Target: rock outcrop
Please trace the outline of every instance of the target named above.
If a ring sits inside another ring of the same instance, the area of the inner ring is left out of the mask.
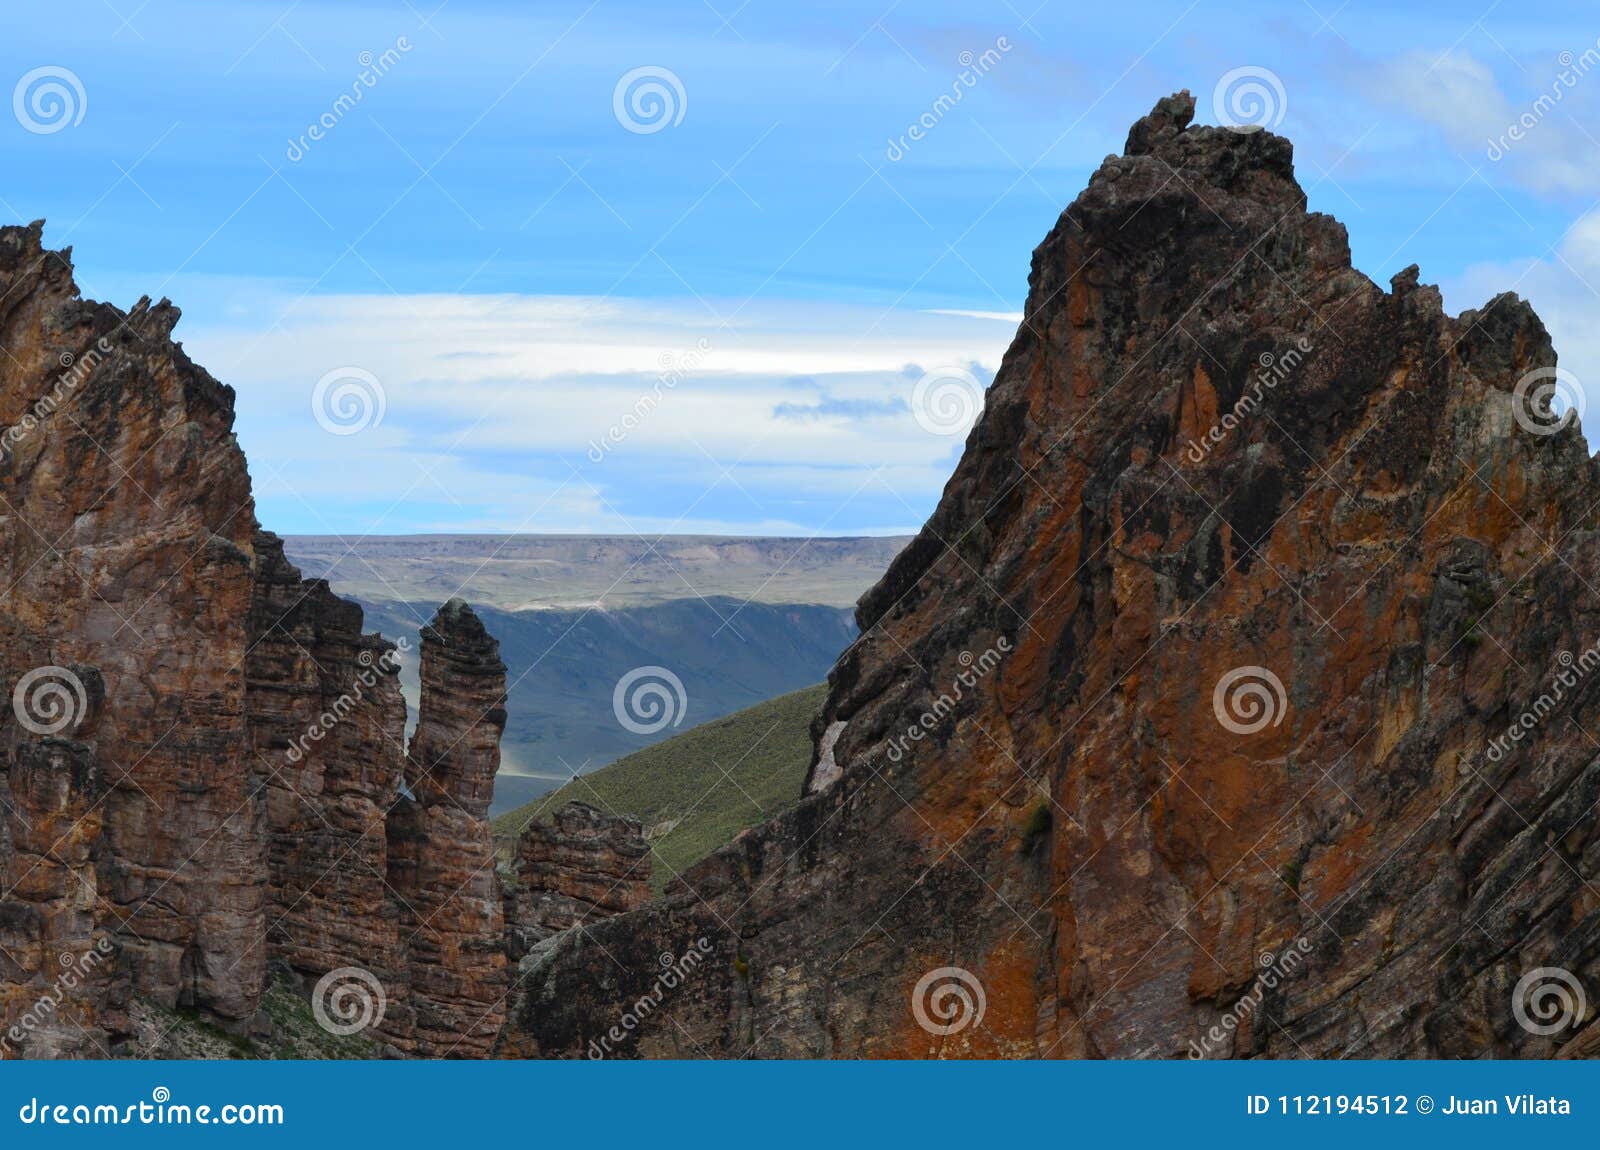
[[[1034,254],[1024,318],[936,512],[858,609],[862,635],[835,667],[807,798],[689,872],[664,900],[560,936],[522,976],[503,1050],[577,1057],[653,984],[653,957],[705,935],[716,956],[630,1031],[628,1051],[696,1056],[1538,1056],[1597,1048],[1590,1003],[1600,991],[1600,746],[1588,733],[1600,717],[1600,477],[1577,428],[1554,416],[1542,387],[1557,380],[1552,343],[1531,308],[1510,294],[1454,318],[1411,268],[1385,291],[1352,268],[1344,227],[1307,209],[1287,141],[1273,134],[1194,126],[1187,93],[1163,100],[1098,171]]]
[[[381,1031],[401,1051],[413,1048],[405,955],[400,932],[401,907],[389,881],[388,818],[399,797],[404,772],[406,712],[398,681],[398,653],[391,644],[363,632],[361,607],[336,597],[323,580],[304,580],[286,559],[277,536],[262,530],[254,539],[257,574],[250,618],[250,646],[245,660],[252,764],[267,811],[271,913],[263,942],[270,958],[313,980],[335,970],[360,967],[376,977],[387,995]]]
[[[650,899],[651,852],[638,819],[606,814],[585,803],[573,801],[555,811],[550,822],[530,821],[518,839],[515,860],[515,888],[507,892],[507,924],[515,928],[514,957],[520,957],[533,943],[581,924],[637,909]]]
[[[499,738],[505,724],[505,671],[496,643],[466,603],[453,598],[422,631],[420,716],[405,765],[406,794],[389,821],[389,882],[398,898],[400,930],[407,956],[417,1052],[426,1057],[482,1057],[491,1049],[504,1021],[507,986],[503,902],[487,815],[499,762]]]
[[[401,1051],[440,1052],[449,1013],[505,994],[499,892],[489,858],[487,814],[503,714],[503,673],[490,640],[465,605],[447,606],[424,654],[426,690],[420,741],[408,763],[394,646],[362,631],[362,612],[290,566],[276,537],[258,528],[244,457],[232,433],[234,393],[192,362],[170,337],[179,313],[170,303],[142,300],[129,312],[79,299],[68,253],[45,250],[38,225],[0,230],[0,673],[9,704],[0,712],[0,1056],[97,1056],[137,1047],[133,1007],[192,1009],[215,1024],[242,1032],[269,1024],[259,1011],[271,961],[308,985],[352,968],[377,987],[369,996],[375,1033]],[[424,846],[425,858],[391,849],[395,837]],[[399,811],[403,783],[418,802]]]
[[[10,832],[0,899],[9,937],[0,964],[1,1031],[55,986],[64,955],[87,955],[102,937],[114,942],[116,974],[131,991],[164,1005],[200,1006],[232,1020],[252,1014],[267,960],[259,945],[267,914],[264,811],[254,797],[245,732],[243,656],[252,586],[253,506],[244,461],[231,432],[234,395],[187,358],[169,336],[179,314],[170,304],[142,300],[129,312],[79,299],[67,253],[46,251],[36,226],[0,229],[0,569],[0,670],[11,705],[0,712],[0,756],[19,799],[3,804]],[[104,999],[78,1011],[90,1050],[102,1042]]]

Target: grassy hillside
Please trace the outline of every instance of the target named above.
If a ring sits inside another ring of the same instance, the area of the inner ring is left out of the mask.
[[[809,725],[824,703],[826,686],[820,684],[775,698],[691,729],[570,782],[530,804],[494,819],[495,836],[507,853],[526,823],[576,799],[607,811],[641,819],[655,852],[654,887],[659,891],[677,873],[733,839],[742,830],[771,817],[797,802],[811,752]]]
[[[502,742],[502,770],[497,780],[493,815],[509,812],[555,789],[574,774],[591,771],[703,724],[801,688],[822,678],[857,633],[851,612],[834,606],[689,599],[613,609],[517,611],[477,608],[485,625],[497,639],[508,670],[509,718]],[[674,710],[678,725],[642,735],[623,727],[614,709],[613,692],[619,680],[635,668],[653,665],[666,667],[682,682],[684,707]],[[367,604],[367,626],[418,645],[417,619],[431,616],[432,608],[421,605]],[[410,699],[415,700],[416,662],[408,657],[400,674]]]
[[[512,812],[562,786],[572,775],[592,771],[686,731],[818,681],[856,635],[852,606],[882,575],[907,538],[643,537],[639,536],[521,535],[286,536],[285,551],[307,577],[327,577],[335,592],[362,603],[366,627],[409,645],[399,676],[414,721],[418,695],[418,630],[447,598],[458,595],[470,602],[498,641],[508,672],[508,717],[491,815]],[[620,722],[613,707],[613,691],[625,675],[644,667],[666,667],[683,685],[674,724],[645,734]]]

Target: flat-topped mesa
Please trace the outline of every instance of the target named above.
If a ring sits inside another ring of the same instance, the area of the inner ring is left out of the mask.
[[[507,896],[507,922],[516,948],[522,949],[528,944],[574,926],[638,908],[650,899],[651,851],[638,820],[607,814],[576,800],[557,809],[549,823],[536,819],[530,822],[519,837],[515,860],[517,886]]]
[[[1386,291],[1352,268],[1344,227],[1307,209],[1283,138],[1195,125],[1187,93],[1163,99],[1104,163],[1034,253],[1024,317],[937,510],[858,608],[862,633],[831,672],[810,792],[797,807],[694,867],[665,899],[562,935],[530,958],[501,1051],[575,1055],[653,985],[650,957],[705,934],[717,955],[629,1035],[632,1049],[718,1056],[1485,1057],[1600,1049],[1591,1010],[1560,1030],[1536,1025],[1540,968],[1600,987],[1600,853],[1594,816],[1600,773],[1590,735],[1599,719],[1600,474],[1573,422],[1553,419],[1544,392],[1556,360],[1543,324],[1513,295],[1452,319],[1411,269]]]
[[[504,911],[488,816],[499,759],[499,740],[505,724],[505,669],[497,645],[468,604],[453,598],[422,631],[420,712],[406,763],[407,796],[397,802],[389,823],[389,882],[398,895],[402,943],[407,949],[416,1049],[423,1057],[482,1057],[491,1050],[503,1023],[507,990]]]

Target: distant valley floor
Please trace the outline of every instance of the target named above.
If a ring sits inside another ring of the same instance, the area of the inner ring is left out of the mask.
[[[402,682],[413,711],[417,702],[417,631],[443,600],[458,594],[473,604],[500,646],[508,671],[508,716],[493,812],[501,815],[581,775],[696,726],[821,681],[856,634],[852,604],[881,575],[905,538],[803,539],[668,537],[658,540],[589,536],[426,536],[353,538],[299,536],[285,539],[286,551],[306,576],[328,578],[334,590],[363,604],[367,628],[406,642],[411,652],[402,662]],[[619,720],[613,696],[620,679],[646,666],[664,668],[682,685],[680,695],[668,680],[669,721],[634,715],[631,729]]]

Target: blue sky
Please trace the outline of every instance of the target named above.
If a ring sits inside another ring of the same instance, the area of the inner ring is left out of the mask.
[[[1019,0],[958,4],[448,0],[331,3],[69,0],[10,13],[0,75],[7,87],[42,68],[71,72],[66,124],[28,106],[0,122],[0,219],[48,219],[47,242],[73,245],[85,293],[127,306],[141,294],[170,295],[186,313],[178,333],[194,356],[239,390],[239,437],[250,457],[262,522],[282,532],[487,530],[856,533],[915,529],[931,509],[959,451],[968,410],[947,427],[916,418],[917,384],[929,375],[973,389],[989,380],[1021,309],[1030,252],[1132,122],[1163,93],[1189,86],[1209,123],[1217,80],[1241,66],[1271,70],[1283,84],[1282,119],[1312,204],[1347,223],[1358,267],[1380,282],[1413,261],[1459,311],[1512,286],[1535,301],[1578,379],[1600,381],[1600,338],[1591,333],[1600,269],[1600,68],[1584,70],[1600,24],[1584,5],[1191,2],[1104,6]],[[617,111],[619,80],[640,67],[670,74],[667,123],[630,132]],[[1498,160],[1487,145],[1553,87],[1566,61],[1577,79]],[[988,50],[992,62],[922,139],[891,147]],[[314,413],[347,389],[356,433]],[[325,114],[333,122],[320,140],[300,139]]]

